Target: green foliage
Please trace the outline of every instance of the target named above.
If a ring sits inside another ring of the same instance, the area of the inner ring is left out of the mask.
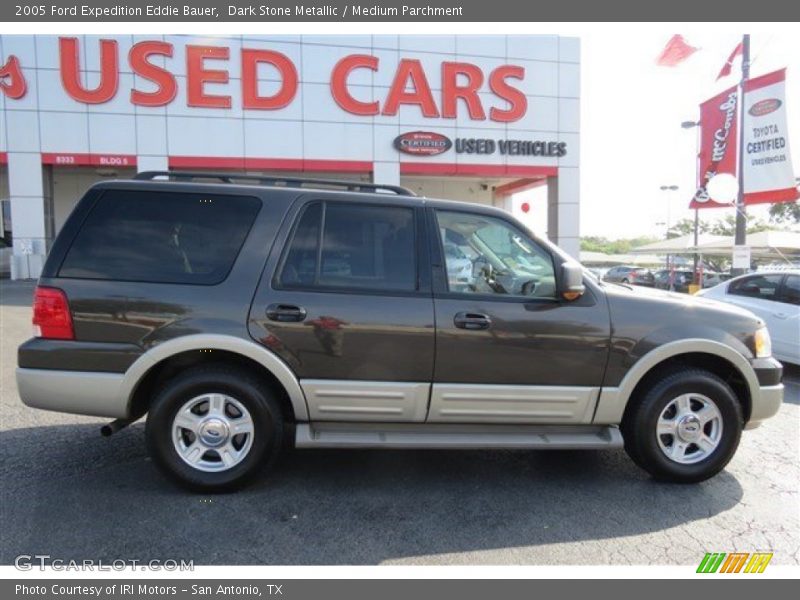
[[[774,204],[769,208],[770,220],[772,222],[786,224],[791,224],[800,223],[800,202],[786,202]]]
[[[672,239],[693,233],[694,229],[694,219],[682,219],[672,226],[667,233],[667,239]],[[710,228],[710,224],[701,220],[698,226],[699,233],[707,233]]]
[[[627,253],[633,248],[654,242],[659,240],[657,238],[649,236],[643,236],[627,239],[610,240],[604,237],[598,236],[587,236],[581,238],[581,250],[586,251],[599,252],[607,254],[623,254]]]
[[[720,236],[734,236],[736,223],[735,215],[728,215],[714,222],[710,222],[701,220],[698,227],[700,234],[707,233]],[[682,219],[672,226],[667,233],[667,239],[670,239],[690,234],[694,231],[694,219]],[[752,216],[748,216],[747,223],[747,233],[755,233],[776,228],[774,225]]]
[[[717,221],[710,226],[709,233],[714,235],[725,236],[731,236],[735,235],[736,221],[735,215],[728,215],[722,219]],[[773,229],[775,229],[775,227],[764,221],[748,214],[747,221],[747,234]]]

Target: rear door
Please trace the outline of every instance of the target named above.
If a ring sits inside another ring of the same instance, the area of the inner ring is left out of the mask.
[[[435,331],[427,246],[424,242],[424,211],[414,202],[390,196],[373,203],[339,194],[334,197],[305,197],[296,203],[276,245],[250,311],[250,334],[286,361],[299,378],[307,400],[311,421],[393,421],[416,422],[425,420],[433,369]]]

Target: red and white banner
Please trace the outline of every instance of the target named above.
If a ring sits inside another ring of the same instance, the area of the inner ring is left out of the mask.
[[[735,86],[724,91],[700,105],[701,139],[700,145],[697,190],[690,204],[690,208],[730,207],[730,204],[722,204],[712,201],[706,191],[707,182],[718,173],[737,174],[737,104],[738,98],[737,87]]]
[[[742,149],[744,156],[743,168],[744,180],[745,204],[770,203],[793,201],[800,197],[797,187],[791,159],[786,115],[785,78],[785,68],[747,81],[744,85],[744,132]]]

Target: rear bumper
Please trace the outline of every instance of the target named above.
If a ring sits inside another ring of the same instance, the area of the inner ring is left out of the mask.
[[[25,405],[35,408],[68,413],[115,418],[128,418],[127,395],[121,393],[125,374],[114,373],[23,368],[16,369],[16,377],[20,398]]]

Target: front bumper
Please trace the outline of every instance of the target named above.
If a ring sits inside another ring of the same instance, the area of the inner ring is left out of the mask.
[[[759,388],[759,398],[753,400],[752,404],[750,420],[746,423],[745,429],[753,429],[761,425],[763,421],[777,414],[783,401],[784,393],[784,384],[779,384],[775,386],[764,386]]]
[[[755,359],[752,363],[759,385],[757,392],[751,400],[751,411],[750,418],[746,425],[745,429],[752,429],[760,426],[763,421],[774,416],[778,412],[783,401],[784,393],[784,386],[781,382],[783,373],[783,368],[780,362],[771,357],[762,359]]]
[[[119,418],[128,418],[127,397],[121,393],[124,374],[116,373],[38,369],[17,367],[16,376],[19,395],[23,403],[30,407],[61,412],[102,417]]]

